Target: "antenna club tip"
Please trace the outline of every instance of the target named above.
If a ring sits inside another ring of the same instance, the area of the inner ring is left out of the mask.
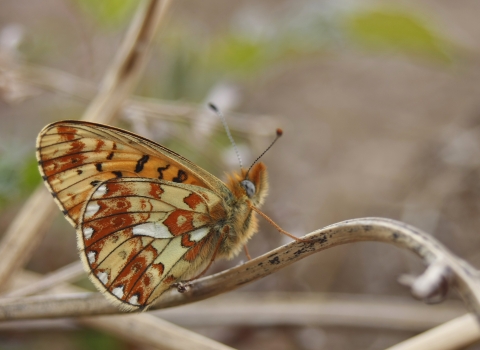
[[[276,132],[277,137],[279,137],[283,135],[283,130],[279,128],[278,129],[277,127]]]
[[[218,112],[218,108],[212,103],[208,103],[209,108],[216,112]]]

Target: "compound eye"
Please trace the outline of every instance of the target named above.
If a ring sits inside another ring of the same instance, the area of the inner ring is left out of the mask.
[[[251,198],[254,196],[256,191],[255,186],[250,180],[243,180],[242,182],[241,180],[241,185],[245,190],[248,197]]]

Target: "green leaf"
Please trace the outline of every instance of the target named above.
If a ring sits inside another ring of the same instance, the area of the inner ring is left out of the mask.
[[[423,20],[411,13],[400,10],[382,8],[357,13],[347,17],[345,23],[347,32],[354,41],[368,48],[379,49],[385,49],[425,55],[437,59],[445,61],[451,61],[451,55],[452,45]]]
[[[33,156],[25,161],[21,174],[21,182],[20,180],[22,192],[25,194],[29,194],[42,182],[40,174],[38,168],[38,163],[35,156]]]
[[[21,162],[17,158],[0,153],[0,207],[6,204],[10,200],[17,197],[19,194],[19,170],[21,166]]]
[[[217,67],[228,72],[235,72],[242,75],[256,72],[260,69],[264,67],[271,57],[268,53],[269,45],[261,40],[255,40],[246,36],[234,35],[227,35],[211,45],[209,54],[212,61],[216,63]]]
[[[100,24],[105,27],[115,27],[123,23],[132,16],[138,1],[128,0],[74,0],[79,7],[88,15],[89,15]]]
[[[76,342],[81,349],[98,350],[126,350],[130,347],[126,343],[110,335],[92,330],[82,330],[76,333]]]

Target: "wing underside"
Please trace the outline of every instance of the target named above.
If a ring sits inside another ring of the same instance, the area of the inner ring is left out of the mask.
[[[209,191],[196,188],[196,190],[158,180],[131,178],[109,180],[100,184],[88,200],[83,215],[82,223],[77,232],[82,259],[90,273],[90,277],[96,286],[124,309],[134,309],[148,306],[176,281],[190,277],[203,266],[208,263],[213,256],[219,237],[214,231],[213,224],[209,211],[219,203],[219,198]]]

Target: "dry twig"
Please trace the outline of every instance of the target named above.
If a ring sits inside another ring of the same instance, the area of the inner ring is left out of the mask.
[[[479,315],[480,307],[480,288],[477,271],[465,262],[454,255],[433,238],[415,228],[394,220],[375,218],[365,218],[346,221],[332,225],[307,235],[311,242],[294,242],[278,248],[245,264],[214,275],[193,281],[187,292],[182,294],[172,290],[164,295],[152,309],[159,309],[188,303],[208,298],[232,290],[266,276],[311,254],[342,244],[363,241],[377,241],[389,243],[410,250],[419,256],[429,266],[439,262],[448,268],[451,283],[458,291],[469,309]],[[74,295],[37,296],[20,299],[6,299],[0,303],[0,320],[7,320],[81,316],[121,313],[98,293],[83,293]],[[474,330],[470,334],[469,340],[480,340],[480,333],[474,333],[477,328],[473,317],[465,317],[469,329]],[[463,344],[465,339],[457,339],[457,344]]]
[[[137,314],[94,317],[84,317],[75,319],[68,323],[70,327],[76,324],[83,326],[89,327],[112,334],[127,341],[140,345],[152,346],[156,348],[178,350],[188,348],[201,349],[226,350],[231,348],[160,319],[151,315],[145,314]],[[40,284],[44,280],[33,273],[29,272],[21,272],[16,280],[16,283],[24,286]],[[62,284],[56,286],[48,291],[53,294],[78,293],[85,291],[78,287]]]
[[[30,282],[19,288],[14,289],[2,295],[2,297],[18,297],[39,294],[56,286],[63,283],[75,282],[79,277],[83,277],[85,273],[83,266],[80,261],[76,261],[42,277],[42,278],[35,282]]]
[[[450,321],[409,339],[403,342],[397,344],[387,349],[388,350],[419,350],[428,349],[443,350],[460,349],[470,345],[478,341],[480,332],[480,326],[476,317],[470,313],[454,319]]]
[[[468,307],[478,315],[480,314],[480,282],[478,278],[478,272],[465,262],[458,258],[430,236],[415,228],[393,220],[377,218],[367,218],[346,221],[332,225],[307,235],[311,242],[293,242],[239,266],[208,277],[193,281],[187,292],[182,294],[172,290],[165,294],[152,309],[157,309],[179,305],[205,299],[229,291],[266,276],[309,255],[337,245],[362,241],[377,241],[389,243],[410,250],[419,256],[428,266],[440,262],[448,268],[451,274],[451,283],[459,291]],[[98,293],[88,293],[79,295],[69,295],[39,296],[0,302],[0,319],[6,320],[21,319],[64,317],[119,313],[120,312]],[[476,338],[480,339],[480,332]]]
[[[24,85],[44,91],[50,91],[60,95],[65,95],[80,102],[89,102],[98,92],[98,88],[93,84],[85,80],[67,73],[50,68],[43,67],[26,63],[15,62],[15,66],[7,67],[6,71],[12,71],[12,79],[17,79],[12,82]],[[197,121],[198,111],[206,107],[196,104],[183,102],[168,101],[148,98],[137,96],[131,96],[125,100],[122,107],[124,112],[142,115],[151,118],[159,118],[176,122],[183,121]],[[278,125],[276,121],[272,116],[266,115],[253,115],[229,112],[228,114],[236,118],[229,119],[229,127],[237,132],[247,137],[252,135],[272,137]],[[244,122],[247,117],[249,122]]]
[[[462,315],[465,311],[461,303],[450,301],[434,307],[410,299],[397,297],[328,293],[291,292],[234,292],[197,303],[155,311],[152,314],[175,324],[190,328],[201,327],[256,327],[300,326],[315,327],[332,326],[406,331],[423,332]],[[75,319],[59,318],[61,319],[50,319],[11,321],[0,322],[0,330],[48,327],[58,329],[75,327]]]

